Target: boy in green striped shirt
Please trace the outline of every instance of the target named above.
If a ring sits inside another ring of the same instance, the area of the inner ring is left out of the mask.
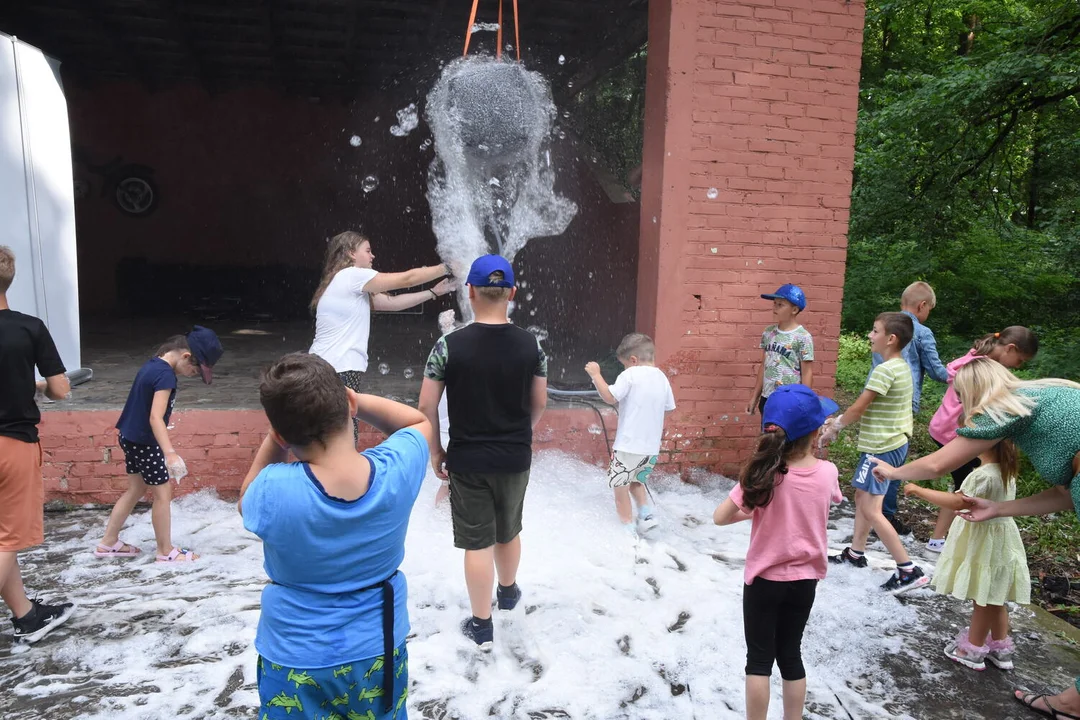
[[[855,528],[851,545],[829,560],[835,563],[848,563],[858,567],[866,567],[865,548],[872,527],[897,563],[897,570],[881,589],[898,594],[925,585],[930,581],[920,568],[913,564],[895,529],[881,511],[889,485],[888,481],[880,481],[873,475],[871,458],[879,458],[896,468],[905,462],[913,428],[912,401],[914,384],[911,369],[901,353],[914,335],[914,325],[910,317],[901,312],[885,312],[877,317],[869,337],[872,351],[881,355],[883,362],[873,369],[864,390],[854,404],[840,417],[827,424],[821,434],[819,445],[832,443],[844,427],[861,419],[858,441],[859,459],[852,483],[856,490]]]

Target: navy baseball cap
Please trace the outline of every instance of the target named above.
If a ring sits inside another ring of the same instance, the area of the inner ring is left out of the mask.
[[[805,309],[806,305],[806,298],[804,293],[801,288],[793,284],[783,284],[775,293],[769,294],[762,294],[760,298],[767,299],[782,299],[787,301],[794,305],[801,311]]]
[[[476,287],[491,287],[512,288],[516,285],[513,270],[509,261],[500,255],[490,254],[477,258],[472,264],[467,279],[467,284]],[[503,272],[503,281],[490,281],[490,275],[496,272]]]
[[[780,385],[767,399],[762,414],[762,426],[775,425],[783,429],[788,439],[792,441],[810,434],[822,426],[828,416],[838,411],[839,407],[833,400],[820,397],[807,386],[800,384]]]
[[[217,335],[210,329],[197,325],[186,335],[189,348],[199,365],[200,373],[205,384],[212,384],[212,368],[222,356],[224,351]]]

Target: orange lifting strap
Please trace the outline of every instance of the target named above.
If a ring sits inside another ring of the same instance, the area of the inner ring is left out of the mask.
[[[467,55],[470,44],[472,32],[476,19],[479,0],[473,0],[471,11],[466,32],[463,55]],[[520,63],[521,59],[519,25],[518,0],[513,0],[513,7],[515,31],[515,47],[517,59]],[[501,59],[502,49],[503,13],[503,0],[499,0],[496,57]]]

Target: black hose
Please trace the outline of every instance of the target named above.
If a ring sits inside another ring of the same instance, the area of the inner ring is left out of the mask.
[[[549,388],[549,394],[557,399],[575,403],[583,404],[593,409],[599,419],[604,437],[608,458],[612,453],[612,447],[607,427],[599,407],[595,404],[584,397],[579,395],[562,394],[558,391],[552,393]]]

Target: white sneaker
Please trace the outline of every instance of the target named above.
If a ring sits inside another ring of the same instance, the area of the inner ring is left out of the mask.
[[[933,553],[941,553],[945,547],[946,539],[933,539],[928,540],[926,544],[926,550]]]
[[[659,523],[654,514],[650,514],[640,517],[637,522],[639,532],[643,534],[648,532],[657,527]]]

